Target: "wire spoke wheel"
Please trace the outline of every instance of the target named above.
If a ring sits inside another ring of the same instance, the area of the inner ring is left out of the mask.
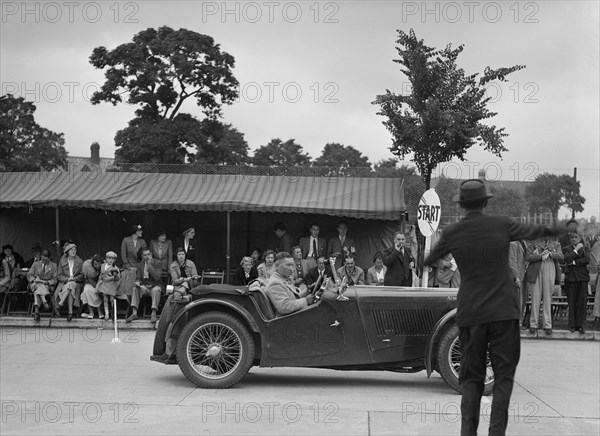
[[[200,315],[192,319],[182,331],[178,341],[177,350],[177,360],[182,371],[187,378],[200,387],[207,388],[228,388],[243,378],[251,366],[254,358],[254,342],[246,326],[232,315],[220,312],[208,312]]]

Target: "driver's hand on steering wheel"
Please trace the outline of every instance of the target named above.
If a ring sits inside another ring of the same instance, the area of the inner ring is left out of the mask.
[[[309,306],[313,304],[314,304],[315,300],[315,296],[312,294],[310,294],[305,297]]]

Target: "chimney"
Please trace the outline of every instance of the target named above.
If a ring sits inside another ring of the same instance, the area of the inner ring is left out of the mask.
[[[99,151],[100,147],[98,142],[93,142],[90,148],[91,148],[91,163],[97,165],[99,165],[100,161]]]

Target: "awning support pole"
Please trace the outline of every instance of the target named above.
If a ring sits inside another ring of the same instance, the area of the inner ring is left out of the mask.
[[[227,228],[226,245],[227,243],[226,250],[226,283],[229,284],[230,270],[230,254],[231,234],[230,236],[231,230],[231,216],[229,211],[227,211]]]
[[[59,259],[62,253],[62,248],[60,245],[59,223],[59,209],[57,206],[55,209],[55,236],[57,243],[57,249],[58,257]]]

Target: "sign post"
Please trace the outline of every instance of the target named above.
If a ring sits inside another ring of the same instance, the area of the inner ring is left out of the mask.
[[[425,245],[424,258],[427,257],[431,249],[431,237],[436,231],[438,227],[441,215],[441,205],[439,197],[433,188],[431,188],[424,193],[419,202],[417,213],[417,221],[420,232],[426,237]],[[428,287],[428,269],[423,267],[421,287]]]

